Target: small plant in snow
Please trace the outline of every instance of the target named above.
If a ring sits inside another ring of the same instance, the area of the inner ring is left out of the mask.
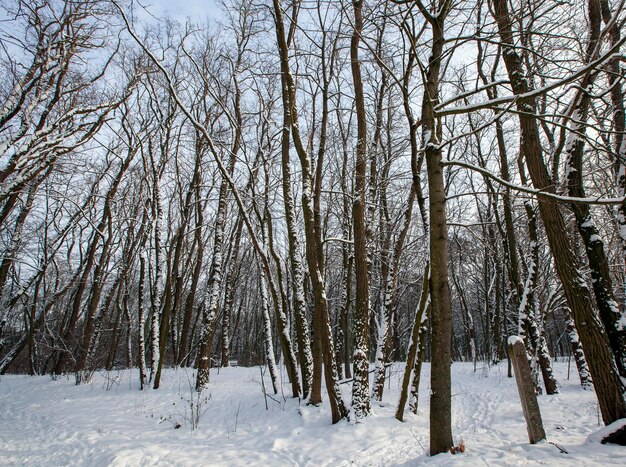
[[[119,386],[121,379],[120,371],[117,370],[116,374],[112,375],[112,372],[109,371],[100,373],[103,378],[104,382],[103,386],[106,391],[108,391],[114,386]]]
[[[189,397],[185,399],[182,395],[180,399],[186,402],[185,407],[184,420],[189,423],[192,431],[198,427],[201,418],[208,408],[208,402],[211,398],[211,394],[206,392],[206,388],[199,391],[195,390],[195,378],[192,373],[192,378],[187,377],[189,392]]]
[[[205,389],[199,392],[194,389],[191,390],[189,398],[184,400],[187,402],[185,420],[190,423],[191,430],[195,430],[199,425],[200,420],[202,416],[206,411],[208,407],[208,403],[211,398],[211,394],[206,394]]]
[[[161,415],[159,423],[170,422],[175,429],[181,428],[183,424],[188,424],[192,431],[198,428],[202,415],[208,410],[208,403],[211,398],[211,394],[205,389],[198,391],[195,388],[195,376],[192,372],[191,376],[186,373],[187,379],[188,395],[182,393],[182,389],[179,384],[178,394],[179,400],[172,402],[172,406],[176,408],[176,413],[171,414],[166,417]]]

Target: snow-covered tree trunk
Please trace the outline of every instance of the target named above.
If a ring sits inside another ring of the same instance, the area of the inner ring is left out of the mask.
[[[387,82],[389,78],[387,70],[381,66],[380,81],[375,90],[375,125],[368,156],[370,163],[368,188],[365,203],[367,207],[365,218],[365,230],[370,300],[370,307],[376,318],[376,338],[374,378],[371,396],[380,402],[382,400],[387,362],[391,347],[393,327],[393,307],[387,305],[392,302],[394,281],[392,277],[391,256],[391,233],[387,192],[390,163],[388,159],[389,151],[382,145],[383,121],[385,110],[385,99],[388,89]],[[383,36],[387,17],[383,13],[377,34],[375,45],[375,56],[381,57]],[[371,287],[372,279],[379,278],[377,287]],[[375,217],[378,208],[378,219]]]
[[[403,376],[400,398],[398,404],[395,417],[400,421],[403,421],[405,407],[409,392],[409,385],[411,381],[411,374],[414,369],[416,360],[418,356],[420,344],[421,334],[424,333],[423,329],[427,319],[427,310],[429,303],[429,286],[430,268],[428,262],[425,267],[422,283],[422,289],[420,299],[418,304],[408,347],[406,364]]]
[[[352,405],[357,421],[369,415],[370,411],[369,378],[369,280],[367,256],[365,216],[366,165],[367,149],[367,125],[364,95],[359,54],[359,44],[363,29],[362,0],[353,0],[354,20],[354,29],[351,37],[350,52],[352,77],[355,95],[357,126],[356,161],[355,170],[355,190],[353,204],[353,227],[356,286],[354,324],[353,382],[352,393]]]
[[[515,376],[524,416],[526,421],[530,444],[534,444],[546,438],[545,432],[536,395],[534,390],[534,386],[529,369],[526,363],[527,359],[527,354],[525,350],[525,345],[522,338],[518,336],[510,336],[508,340],[508,352],[513,363],[515,371]]]
[[[296,86],[290,71],[289,60],[289,40],[296,23],[296,18],[292,18],[293,22],[289,30],[289,36],[285,34],[282,6],[278,0],[273,0],[273,7],[277,42],[280,58],[283,91],[282,95],[283,105],[288,107],[292,138],[301,164],[302,172],[302,206],[305,228],[306,258],[313,291],[313,310],[314,338],[318,340],[313,346],[319,345],[319,354],[314,356],[314,363],[318,363],[314,369],[313,384],[310,399],[312,403],[321,403],[321,393],[318,387],[316,375],[321,376],[321,364],[319,357],[323,360],[325,381],[331,408],[333,424],[347,417],[348,412],[343,402],[337,382],[335,355],[323,273],[323,251],[320,243],[321,233],[317,229],[314,207],[315,203],[311,157],[303,143],[299,130],[296,94]]]
[[[225,288],[221,335],[221,367],[227,367],[231,364],[229,363],[230,355],[230,344],[231,320],[232,308],[235,297],[235,278],[237,274],[237,268],[239,268],[239,252],[241,241],[241,236],[243,228],[243,222],[240,216],[236,223],[233,248],[231,255],[229,268],[225,283]]]
[[[572,311],[583,345],[593,350],[587,356],[603,420],[607,424],[626,416],[626,401],[624,397],[624,385],[617,372],[608,340],[600,322],[593,307],[593,301],[579,266],[579,261],[566,234],[567,231],[562,213],[556,204],[544,201],[540,201],[539,208],[559,277],[569,306]],[[535,189],[548,191],[554,193],[555,189],[545,164],[539,131],[535,98],[524,98],[516,100],[521,133],[521,152],[526,163]],[[503,50],[503,57],[514,96],[527,95],[532,89],[514,38],[513,22],[507,1],[493,1],[493,15],[497,24]]]
[[[473,318],[469,308],[465,308],[466,313],[466,318],[468,325],[468,331],[470,351],[470,358],[473,363],[474,369],[474,373],[477,368],[477,361],[476,340],[476,336]]]
[[[450,367],[452,340],[452,307],[448,273],[449,256],[448,251],[448,229],[446,211],[446,185],[442,162],[443,153],[441,145],[442,135],[441,121],[434,111],[439,102],[440,90],[440,77],[444,55],[445,39],[445,20],[453,5],[450,0],[440,0],[431,4],[432,8],[426,8],[421,1],[415,3],[429,24],[432,35],[429,60],[424,79],[421,120],[422,124],[422,145],[425,155],[428,179],[429,229],[429,247],[431,274],[431,389],[429,423],[430,431],[430,455],[448,452],[454,444],[452,433],[452,414],[451,371]]]
[[[112,330],[111,341],[109,345],[105,367],[105,371],[111,371],[113,367],[121,333],[122,333],[121,324],[123,311],[122,300],[120,300],[122,293],[122,287],[118,285],[118,291],[114,308],[115,308],[115,316]],[[95,343],[94,348],[96,348],[100,338],[102,329],[100,318],[97,333],[97,337],[94,338]],[[91,354],[88,359],[87,370],[93,361],[93,354]]]
[[[147,256],[145,251],[142,251],[140,255],[140,265],[138,291],[138,351],[137,355],[138,363],[140,390],[143,390],[147,382],[146,359],[146,346],[145,337],[146,315],[145,311],[147,302],[145,294],[146,296],[146,266]]]
[[[200,342],[200,347],[197,360],[197,364],[196,391],[201,392],[207,385],[209,381],[209,374],[211,365],[210,358],[214,332],[216,327],[215,324],[220,295],[220,288],[222,280],[224,231],[226,219],[227,195],[228,188],[227,183],[224,179],[220,186],[218,205],[215,223],[213,250],[213,255],[205,299],[205,307],[202,324]]]
[[[282,188],[289,247],[288,252],[290,270],[291,274],[293,294],[293,309],[298,347],[298,359],[302,376],[302,383],[303,397],[308,398],[310,393],[313,379],[313,357],[310,339],[308,322],[306,316],[306,303],[304,291],[304,276],[302,263],[300,257],[300,247],[298,239],[297,225],[292,190],[290,162],[290,130],[292,123],[292,117],[288,98],[284,98],[283,115],[284,123],[282,135],[282,149],[281,153],[282,171]],[[288,86],[284,77],[283,80],[284,93],[288,93]]]
[[[417,414],[419,401],[419,390],[421,379],[421,370],[424,361],[426,348],[426,338],[428,334],[428,321],[430,309],[430,300],[427,304],[422,320],[422,323],[419,329],[419,335],[417,343],[417,350],[413,372],[413,377],[411,383],[409,404],[409,408],[413,414]]]
[[[392,347],[394,321],[394,309],[396,305],[395,295],[396,293],[398,276],[400,273],[400,260],[411,224],[413,207],[416,196],[416,191],[413,185],[409,194],[408,203],[403,215],[404,221],[403,226],[397,239],[394,248],[391,268],[390,266],[385,289],[384,312],[384,317],[387,321],[385,331],[383,335],[383,340],[377,348],[377,355],[380,355],[380,360],[377,356],[377,365],[375,375],[374,391],[376,400],[381,401],[383,395],[386,372],[385,369],[391,355]]]
[[[354,257],[352,253],[352,237],[350,199],[348,195],[348,161],[349,157],[348,148],[348,139],[341,115],[338,111],[337,123],[341,139],[342,158],[340,188],[343,194],[342,199],[342,255],[343,263],[341,312],[340,312],[343,335],[343,343],[342,347],[343,353],[344,374],[346,379],[350,379],[352,374],[351,369],[351,364],[352,328],[351,324],[352,308],[352,283]]]
[[[521,298],[519,309],[519,334],[524,339],[531,371],[531,377],[537,393],[541,393],[541,387],[539,383],[539,373],[541,370],[547,394],[558,394],[558,386],[553,374],[550,356],[538,325],[535,296],[534,291],[536,284],[539,256],[539,244],[536,210],[528,200],[525,206],[527,217],[530,242],[530,257],[527,265],[528,275]],[[523,172],[521,177],[525,179]]]
[[[618,235],[621,241],[623,260],[623,291],[626,291],[626,129],[624,98],[622,79],[623,71],[621,67],[621,58],[617,49],[615,53],[615,57],[610,60],[605,68],[607,79],[609,83],[612,108],[613,126],[614,137],[613,141],[614,153],[613,157],[614,163],[615,183],[618,195],[624,197],[625,199],[617,208],[617,218],[619,225]],[[602,20],[609,29],[609,40],[612,47],[618,46],[621,39],[621,27],[614,20],[609,0],[600,0]],[[623,331],[626,327],[626,302],[622,305],[620,324]],[[626,301],[626,292],[623,299]]]
[[[150,381],[154,380],[159,364],[160,321],[162,297],[164,285],[164,278],[162,260],[163,251],[162,242],[162,233],[161,229],[163,217],[160,183],[160,173],[153,169],[153,178],[151,211],[152,221],[150,242],[152,247],[153,255],[154,275],[151,291],[151,340],[150,345],[151,349],[150,368]],[[152,164],[154,168],[154,161]]]
[[[579,337],[578,333],[575,327],[573,319],[569,319],[567,322],[567,330],[566,330],[572,354],[574,358],[577,368],[581,384],[584,389],[593,389],[593,385],[589,369]]]
[[[124,305],[123,309],[124,313],[124,318],[126,326],[126,368],[132,368],[133,364],[133,336],[132,329],[133,321],[131,317],[130,311],[129,300],[129,293],[127,289],[124,296]],[[115,353],[112,355],[115,356]]]
[[[574,212],[579,233],[583,241],[591,274],[591,281],[598,308],[600,318],[606,331],[619,373],[622,377],[626,378],[626,323],[614,298],[612,281],[609,266],[609,261],[605,252],[604,245],[592,217],[589,204],[572,203],[571,208]],[[591,101],[591,95],[596,75],[588,74],[584,79],[571,104],[572,118],[566,144],[566,160],[568,191],[569,196],[582,198],[586,196],[583,181],[583,157],[587,122]],[[588,42],[585,60],[587,63],[597,59],[599,52],[598,44],[601,32],[601,5],[599,1],[590,1],[588,5],[589,27]]]
[[[285,368],[292,386],[292,392],[295,397],[300,397],[301,393],[300,378],[297,365],[297,360],[291,340],[289,322],[287,314],[289,300],[284,288],[283,272],[282,265],[284,263],[275,248],[273,226],[270,209],[269,194],[270,179],[269,164],[264,164],[265,174],[265,207],[263,227],[267,232],[267,248],[276,266],[276,279],[272,281],[270,285],[273,291],[272,295],[275,310],[277,331],[282,353]]]
[[[385,289],[385,297],[379,305],[379,316],[377,324],[377,338],[375,362],[373,396],[378,401],[382,401],[386,376],[386,366],[390,350],[392,337],[393,323],[388,321],[393,320],[392,308],[393,304],[391,288],[393,285],[388,282],[394,282],[390,271],[389,276]]]
[[[549,395],[557,394],[559,392],[557,380],[554,375],[552,364],[552,359],[549,353],[548,347],[542,327],[537,348],[538,357],[546,392]]]
[[[272,383],[274,395],[278,393],[278,371],[275,359],[272,334],[272,325],[269,312],[269,300],[265,275],[261,269],[260,285],[261,293],[261,302],[264,326],[264,346],[266,354],[266,359]]]

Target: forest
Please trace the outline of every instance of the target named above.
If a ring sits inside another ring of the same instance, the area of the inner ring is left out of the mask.
[[[346,421],[367,424],[396,377],[399,396],[387,418],[417,415],[420,389],[429,388],[428,454],[464,452],[453,432],[453,368],[500,368],[513,377],[509,335],[521,337],[535,395],[558,396],[561,386],[554,362],[571,361],[579,387],[597,398],[597,416],[604,426],[626,418],[626,140],[624,65],[625,0],[234,0],[206,3],[207,14],[184,21],[157,14],[136,0],[2,0],[0,12],[0,374],[70,378],[76,386],[88,385],[104,372],[128,370],[140,391],[157,391],[174,369],[183,370],[197,397],[220,385],[219,373],[229,367],[261,369],[265,399],[282,394],[307,406],[324,407],[327,427]]]

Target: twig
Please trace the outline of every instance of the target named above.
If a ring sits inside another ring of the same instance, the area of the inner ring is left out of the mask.
[[[555,446],[560,452],[565,454],[569,454],[569,452],[565,449],[557,444],[549,441],[549,443]]]
[[[238,421],[238,417],[240,412],[241,401],[240,399],[236,413],[236,416],[234,430],[233,432],[236,432],[237,428]]]
[[[427,456],[429,455],[428,451],[426,450],[418,438],[413,431],[413,427],[411,427],[410,431],[417,443],[422,449]]]
[[[270,410],[269,409],[267,398],[268,396],[265,388],[263,371],[263,367],[261,366],[259,366],[261,377],[261,381],[262,391],[264,396],[266,411]]]

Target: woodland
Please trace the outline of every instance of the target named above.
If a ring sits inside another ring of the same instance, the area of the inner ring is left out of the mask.
[[[130,369],[140,391],[158,394],[167,370],[190,368],[197,395],[213,385],[216,373],[229,366],[266,368],[269,396],[284,392],[308,406],[328,408],[327,426],[348,420],[365,424],[383,399],[394,362],[403,362],[398,400],[388,418],[417,414],[420,385],[429,384],[429,454],[463,452],[452,433],[452,367],[462,361],[476,368],[503,365],[513,377],[507,344],[510,335],[522,338],[535,394],[558,395],[560,387],[552,361],[570,359],[583,388],[596,394],[599,418],[606,426],[626,417],[626,132],[624,84],[625,0],[227,0],[207,4],[212,19],[157,17],[141,2],[125,0],[2,0],[0,12],[0,373],[70,377],[77,386],[90,384],[97,372]],[[429,365],[429,382],[420,379],[424,362]]]

